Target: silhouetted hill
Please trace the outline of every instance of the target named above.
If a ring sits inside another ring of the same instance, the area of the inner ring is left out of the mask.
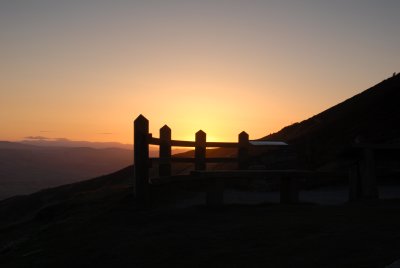
[[[27,194],[41,189],[78,181],[110,173],[128,165],[132,164],[133,154],[131,150],[115,148],[97,149],[82,147],[78,148],[56,147],[47,147],[11,142],[3,142],[0,142],[0,200],[4,198],[19,194]]]
[[[324,111],[304,121],[285,127],[278,132],[268,135],[260,140],[275,140],[284,141],[291,145],[290,153],[297,154],[297,158],[293,156],[284,157],[288,153],[280,150],[271,151],[267,148],[258,148],[253,150],[251,164],[263,165],[269,168],[292,168],[301,167],[314,169],[331,163],[341,156],[343,152],[356,142],[373,143],[400,143],[400,75],[396,75]],[[221,148],[213,150],[207,150],[207,156],[212,157],[232,157],[236,155],[236,149]],[[225,169],[235,169],[237,165],[221,163],[210,166]],[[193,157],[193,151],[182,154],[183,157]]]
[[[302,156],[307,162],[306,164],[313,167],[321,165],[333,159],[338,155],[347,147],[357,141],[369,143],[387,143],[400,142],[400,74],[388,79],[387,79],[363,92],[325,111],[299,123],[288,126],[278,132],[265,137],[264,140],[281,140],[296,146]]]

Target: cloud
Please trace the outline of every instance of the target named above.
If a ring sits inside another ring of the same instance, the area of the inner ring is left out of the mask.
[[[34,140],[48,140],[52,139],[47,137],[41,136],[28,136],[24,137],[25,139]]]
[[[53,140],[58,141],[63,141],[67,142],[72,141],[66,138],[56,138]]]

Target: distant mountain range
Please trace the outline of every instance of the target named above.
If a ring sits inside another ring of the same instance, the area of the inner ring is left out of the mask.
[[[112,148],[98,149],[86,147],[68,147],[38,146],[30,144],[0,141],[0,200],[18,194],[27,194],[41,189],[78,181],[110,173],[133,163],[133,155],[132,150],[117,148]]]
[[[73,141],[64,139],[54,140],[33,139],[20,142],[16,142],[0,141],[0,200],[14,195],[27,194],[46,188],[88,179],[113,172],[129,165],[133,164],[133,154],[132,145],[113,142],[101,142]],[[158,152],[157,148],[150,148],[150,156],[154,157],[158,156]],[[177,149],[172,152],[177,153],[185,150]]]
[[[40,146],[63,147],[87,147],[99,149],[112,148],[120,148],[125,149],[132,150],[133,146],[132,144],[126,144],[115,142],[99,142],[79,141],[75,141],[63,138],[55,139],[49,139],[41,137],[35,137],[33,138],[27,139],[20,141],[20,143]]]

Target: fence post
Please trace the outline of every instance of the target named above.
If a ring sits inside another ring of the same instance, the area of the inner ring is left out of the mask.
[[[373,149],[369,148],[364,148],[363,153],[363,158],[361,162],[361,175],[362,179],[363,197],[366,198],[377,198],[379,197],[377,184],[376,177],[375,167],[374,154]]]
[[[248,157],[249,139],[249,135],[244,131],[243,131],[239,134],[238,138],[239,142],[238,153],[238,167],[240,170],[247,169],[248,167]]]
[[[206,168],[206,160],[205,162],[206,154],[206,134],[204,131],[200,130],[195,134],[195,170],[205,170]]]
[[[298,203],[299,199],[299,195],[298,191],[297,182],[294,177],[288,176],[282,176],[280,179],[280,203],[283,204],[291,204]]]
[[[362,187],[360,175],[360,166],[359,161],[358,161],[351,166],[350,165],[349,172],[349,202],[355,201],[360,199],[361,197],[362,199]]]
[[[138,202],[142,204],[147,204],[149,200],[149,144],[148,140],[149,134],[149,122],[143,115],[139,115],[134,122],[134,181],[134,190],[135,196]]]
[[[170,176],[171,174],[171,129],[166,125],[164,125],[160,130],[160,140],[161,142],[159,148],[159,155],[160,159],[159,170],[159,176]]]

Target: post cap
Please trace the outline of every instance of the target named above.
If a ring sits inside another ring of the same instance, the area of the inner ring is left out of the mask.
[[[161,128],[159,129],[162,131],[166,131],[167,130],[171,131],[171,128],[167,125],[166,124]]]
[[[196,136],[206,136],[206,133],[204,131],[200,130],[196,132]]]
[[[141,114],[135,119],[135,122],[148,122],[148,119],[146,118]]]
[[[249,134],[247,132],[243,131],[238,135],[241,136],[249,136]]]

